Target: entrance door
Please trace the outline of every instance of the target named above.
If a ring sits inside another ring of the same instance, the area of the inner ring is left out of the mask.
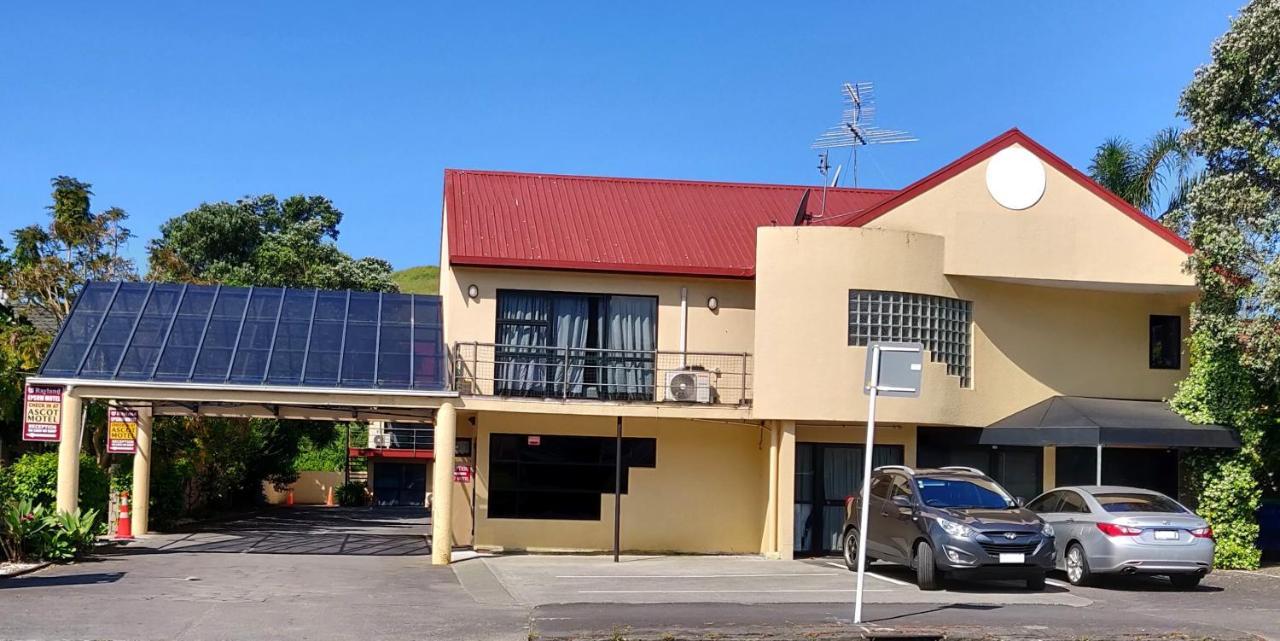
[[[374,464],[373,485],[374,504],[380,506],[410,506],[421,507],[425,505],[427,465],[420,463],[399,463],[379,462]]]
[[[841,534],[845,515],[844,499],[859,492],[863,471],[864,449],[863,445],[796,443],[794,551],[802,555],[820,555],[837,553],[842,550]],[[904,451],[902,445],[876,445],[873,452],[873,466],[903,464]]]

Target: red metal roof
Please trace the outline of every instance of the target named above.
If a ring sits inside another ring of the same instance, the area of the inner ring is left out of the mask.
[[[449,257],[451,264],[748,278],[754,275],[756,227],[792,224],[805,189],[812,189],[807,208],[811,215],[821,212],[822,188],[803,186],[575,176],[466,170],[445,170],[445,186]],[[847,212],[871,207],[896,193],[890,190],[835,188],[827,190],[827,211]]]
[[[447,210],[449,259],[452,264],[743,278],[754,276],[756,228],[763,226],[792,226],[805,189],[812,190],[806,206],[814,224],[862,226],[1016,142],[1183,252],[1193,251],[1187,242],[1014,128],[900,191],[839,188],[827,189],[825,216],[816,216],[822,209],[822,188],[789,185],[595,177],[466,170],[445,170],[445,205]]]

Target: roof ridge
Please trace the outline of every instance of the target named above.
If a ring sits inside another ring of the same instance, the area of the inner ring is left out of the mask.
[[[714,187],[773,189],[823,189],[822,184],[814,185],[724,181],[639,177],[624,177],[550,173],[544,172],[525,172],[505,170],[493,170],[446,168],[444,174],[467,174],[518,177],[563,179],[611,183],[643,183],[678,184]],[[842,187],[827,187],[827,190],[845,193],[896,194],[901,190],[885,188]]]

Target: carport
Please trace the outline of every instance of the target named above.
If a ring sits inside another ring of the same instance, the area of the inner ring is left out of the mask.
[[[59,331],[39,371],[28,383],[61,400],[57,434],[59,447],[56,507],[63,512],[78,508],[79,465],[85,400],[99,399],[137,411],[132,495],[134,532],[147,532],[153,417],[158,416],[204,416],[317,420],[321,421],[370,420],[434,424],[433,452],[437,460],[453,462],[456,438],[455,392],[450,391],[448,359],[443,340],[440,298],[434,296],[287,288],[116,282],[92,282],[85,287]],[[433,564],[448,564],[453,537],[452,492],[437,492],[432,523],[432,546]],[[434,465],[433,482],[436,488],[453,487],[452,465]]]

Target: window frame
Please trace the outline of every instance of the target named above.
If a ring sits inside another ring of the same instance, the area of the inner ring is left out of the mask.
[[[1149,314],[1149,320],[1148,349],[1149,369],[1160,370],[1182,370],[1182,316],[1167,314]],[[1172,336],[1161,335],[1160,340],[1161,349],[1157,352],[1157,331],[1172,331]],[[1164,343],[1167,339],[1172,343],[1172,347],[1166,347]]]

